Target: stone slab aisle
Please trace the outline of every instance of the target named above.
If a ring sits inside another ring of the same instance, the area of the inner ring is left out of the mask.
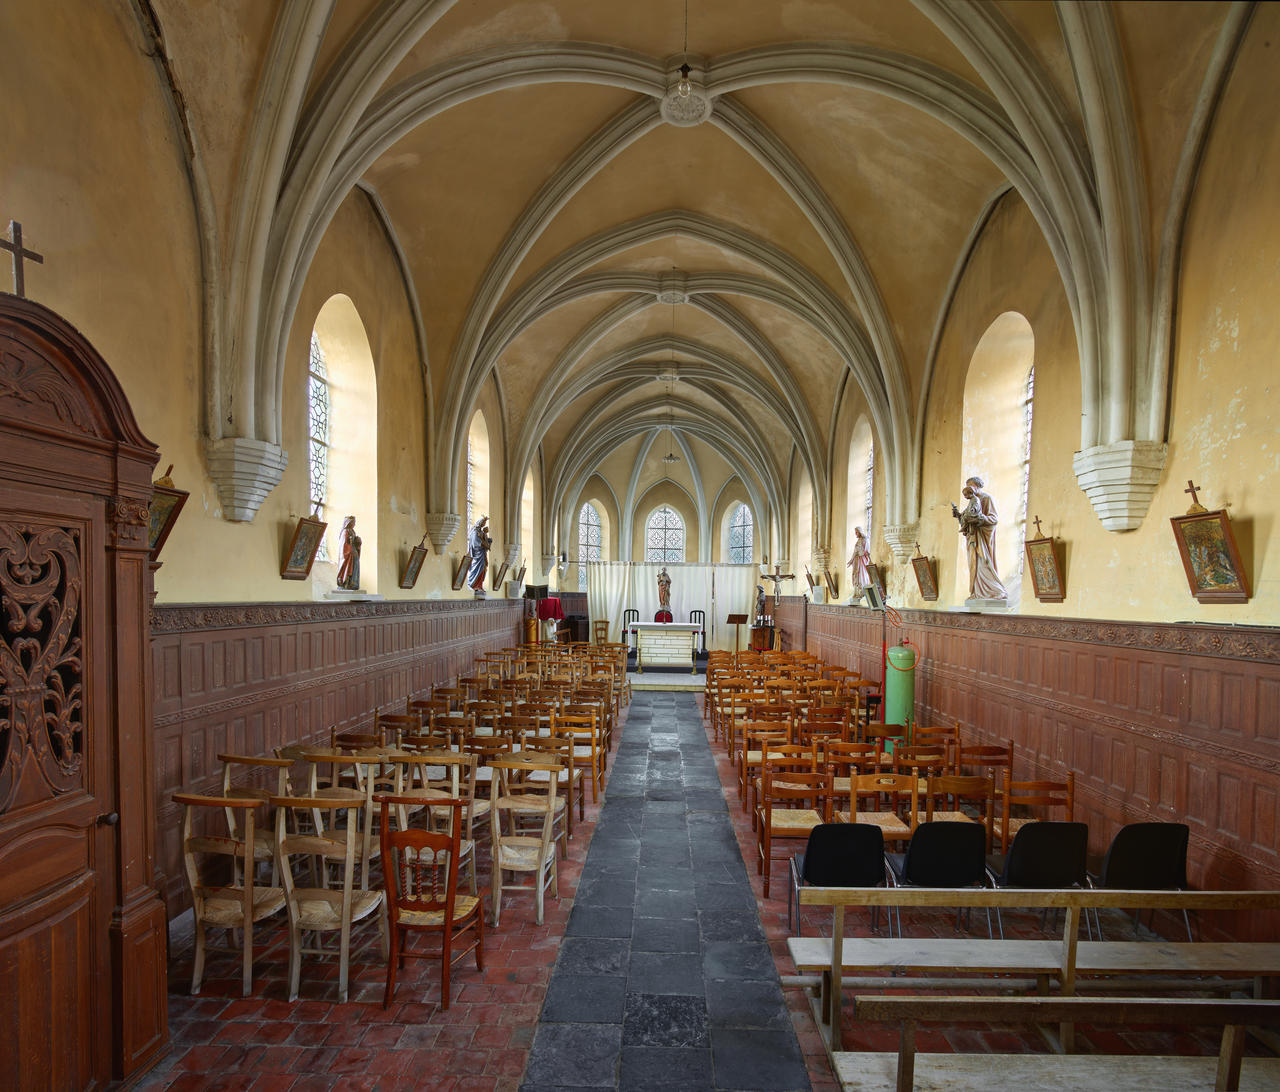
[[[608,788],[540,1018],[522,1088],[523,1092],[568,1088],[640,1090],[808,1090],[810,1084],[730,818],[694,694],[650,691],[635,693],[610,772]]]

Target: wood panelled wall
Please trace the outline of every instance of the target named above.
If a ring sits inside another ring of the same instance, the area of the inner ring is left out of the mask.
[[[1131,623],[903,610],[901,628],[888,627],[890,645],[906,637],[921,655],[915,682],[915,713],[921,724],[961,722],[965,736],[982,741],[1014,740],[1016,778],[1058,777],[1076,770],[1076,818],[1090,824],[1092,851],[1101,853],[1123,823],[1146,820],[1183,821],[1191,827],[1189,878],[1194,886],[1206,888],[1280,888],[1280,630],[1260,627]],[[808,605],[805,611],[808,650],[879,679],[881,615],[864,608]],[[1240,935],[1275,928],[1256,918],[1223,925]]]
[[[152,626],[155,693],[153,741],[160,886],[172,916],[187,906],[179,843],[180,810],[170,799],[179,788],[204,792],[220,786],[219,753],[267,754],[284,743],[328,741],[330,728],[346,729],[371,722],[376,707],[402,712],[405,700],[468,671],[478,655],[519,643],[523,603],[518,600],[467,601],[443,600],[420,602],[159,606],[153,610]]]

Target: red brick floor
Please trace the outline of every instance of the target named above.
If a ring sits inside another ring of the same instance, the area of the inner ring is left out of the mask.
[[[450,1008],[441,1011],[438,962],[413,960],[400,977],[395,1005],[383,1010],[384,966],[377,958],[353,959],[349,1002],[337,1003],[333,963],[304,962],[300,1001],[287,1002],[287,935],[278,924],[260,928],[252,997],[241,998],[238,956],[210,955],[201,996],[190,996],[191,938],[174,941],[169,977],[171,1050],[136,1086],[141,1089],[225,1090],[431,1089],[435,1092],[515,1092],[519,1086],[599,809],[588,801],[585,821],[577,825],[567,860],[561,860],[559,898],[549,898],[543,926],[534,924],[532,895],[505,900],[502,928],[486,930],[485,971],[478,972],[470,956],[455,964]],[[782,862],[775,863],[769,900],[755,866],[756,843],[723,748],[713,743],[721,782],[779,974],[795,974],[786,949],[786,873]],[[916,1043],[921,1051],[1044,1051],[1045,1043],[1034,1030],[973,1025],[919,1030]],[[1216,1054],[1216,1043],[1195,1034],[1141,1030],[1080,1028],[1083,1049]],[[802,990],[784,990],[815,1092],[838,1088]],[[846,1008],[843,1032],[846,1049],[897,1050],[895,1028],[851,1023]],[[914,935],[955,936],[953,915],[940,912],[907,919]],[[1006,916],[1006,935],[1040,937],[1035,915]],[[854,913],[848,929],[851,935],[870,935],[869,920]],[[810,910],[805,930],[810,936],[830,926]],[[481,852],[480,879],[487,880],[487,855]],[[974,935],[986,936],[984,924],[974,917]]]

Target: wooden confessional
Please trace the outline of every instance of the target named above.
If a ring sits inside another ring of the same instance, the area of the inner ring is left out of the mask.
[[[156,448],[142,435],[113,372],[78,331],[45,307],[26,299],[0,293],[0,1023],[0,1088],[85,1089],[130,1075],[156,1056],[166,1043],[166,914],[154,886],[154,808],[152,796],[148,512]]]

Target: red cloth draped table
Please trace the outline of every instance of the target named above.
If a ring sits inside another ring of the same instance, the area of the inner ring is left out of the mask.
[[[541,621],[553,620],[558,621],[565,619],[564,610],[558,597],[549,597],[537,601],[537,618]]]

